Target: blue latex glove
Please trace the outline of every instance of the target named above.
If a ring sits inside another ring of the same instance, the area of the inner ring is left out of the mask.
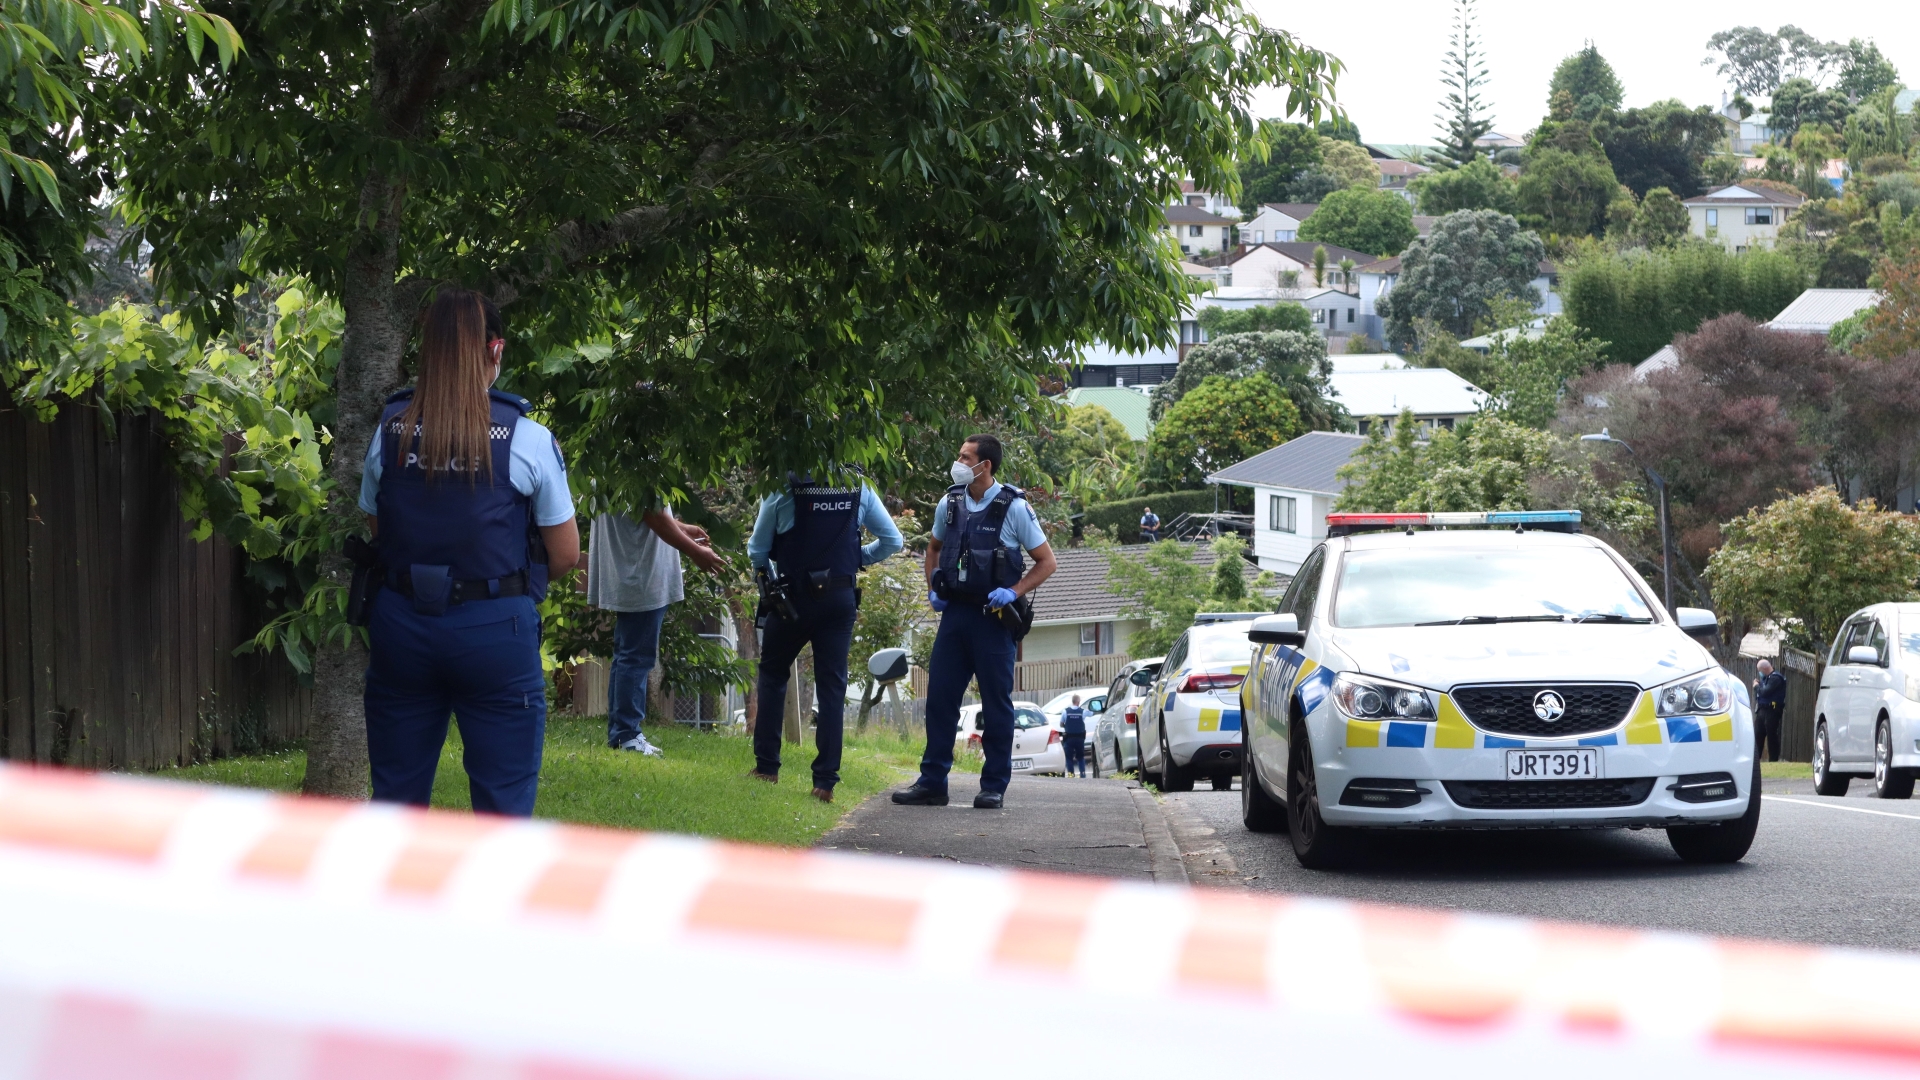
[[[988,596],[988,608],[997,610],[1008,606],[1015,602],[1017,596],[1012,589],[1002,587],[994,589]]]
[[[935,592],[929,590],[928,597],[931,606],[936,613],[942,613],[948,608],[948,602],[943,599]]]

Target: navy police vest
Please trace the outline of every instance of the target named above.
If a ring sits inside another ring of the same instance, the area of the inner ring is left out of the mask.
[[[380,420],[382,469],[377,498],[381,558],[391,587],[403,588],[414,565],[448,567],[453,581],[499,581],[527,572],[527,592],[537,599],[544,595],[546,583],[544,549],[533,558],[539,537],[534,527],[530,497],[520,494],[511,484],[511,444],[517,421],[531,406],[525,399],[490,389],[490,422],[491,474],[472,478],[460,471],[441,471],[430,483],[418,460],[419,430],[402,432],[401,417],[414,392],[411,388],[390,396]]]
[[[782,578],[805,585],[814,577],[825,577],[825,587],[852,587],[861,567],[858,518],[863,489],[828,488],[797,477],[789,484],[793,505],[793,528],[775,536],[770,554]]]
[[[1022,550],[1001,544],[1000,532],[1012,503],[1023,497],[1023,492],[1003,482],[994,499],[978,513],[969,510],[966,499],[967,485],[951,486],[942,511],[946,516],[940,563],[942,573],[942,596],[945,600],[983,603],[994,588],[1010,588],[1024,576],[1025,566]]]

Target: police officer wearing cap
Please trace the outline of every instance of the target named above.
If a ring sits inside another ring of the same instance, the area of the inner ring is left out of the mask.
[[[784,600],[763,605],[764,631],[757,681],[758,717],[754,735],[755,767],[749,777],[776,783],[781,763],[782,718],[793,661],[811,643],[817,695],[816,756],[812,765],[812,796],[829,803],[839,779],[850,647],[858,605],[857,577],[860,570],[902,550],[902,537],[877,494],[863,482],[838,486],[790,475],[788,490],[763,498],[748,546],[749,559]],[[860,541],[862,527],[875,538],[863,546]]]
[[[1019,490],[995,480],[1004,452],[997,437],[985,433],[967,438],[950,470],[954,484],[934,513],[926,563],[932,607],[942,615],[931,657],[925,717],[927,740],[919,778],[910,788],[892,794],[895,804],[946,805],[961,703],[968,684],[977,679],[980,690],[983,764],[975,808],[1001,808],[1010,777],[1014,721],[1012,698],[1017,646],[1008,610],[1055,572],[1056,560],[1033,511]],[[1023,551],[1033,556],[1033,567],[1026,569]]]
[[[499,373],[505,338],[497,310],[477,292],[444,287],[432,303],[423,322],[417,384],[390,397],[366,455],[359,505],[369,516],[378,547],[377,583],[365,613],[370,649],[364,700],[374,799],[427,806],[451,715],[459,722],[473,810],[529,817],[534,807],[547,713],[536,601],[544,595],[550,574],[566,575],[579,558],[579,535],[558,443],[547,429],[527,417],[528,401],[490,388]]]

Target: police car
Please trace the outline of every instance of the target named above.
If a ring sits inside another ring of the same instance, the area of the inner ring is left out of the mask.
[[[1196,779],[1206,776],[1215,790],[1229,790],[1240,769],[1241,713],[1238,688],[1248,671],[1248,626],[1258,613],[1202,613],[1169,650],[1155,684],[1140,710],[1138,733],[1141,779],[1168,792],[1193,791]]]
[[[1276,612],[1251,623],[1252,663],[1243,687],[1242,811],[1252,831],[1288,831],[1297,857],[1308,868],[1336,865],[1368,828],[1664,828],[1677,855],[1693,862],[1733,862],[1745,856],[1757,829],[1759,771],[1748,695],[1700,643],[1717,632],[1712,612],[1684,607],[1669,616],[1632,568],[1606,544],[1579,533],[1578,511],[1328,515],[1328,538],[1303,564]]]

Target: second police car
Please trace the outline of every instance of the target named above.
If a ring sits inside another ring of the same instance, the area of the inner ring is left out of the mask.
[[[1309,868],[1337,864],[1367,828],[1664,828],[1676,853],[1690,862],[1732,862],[1745,856],[1757,828],[1759,771],[1748,695],[1701,644],[1717,631],[1711,611],[1683,608],[1666,614],[1641,578],[1608,545],[1578,532],[1578,511],[1329,515],[1328,539],[1304,561],[1276,612],[1250,624],[1254,663],[1243,685],[1242,818],[1253,831],[1288,831],[1298,859]]]

